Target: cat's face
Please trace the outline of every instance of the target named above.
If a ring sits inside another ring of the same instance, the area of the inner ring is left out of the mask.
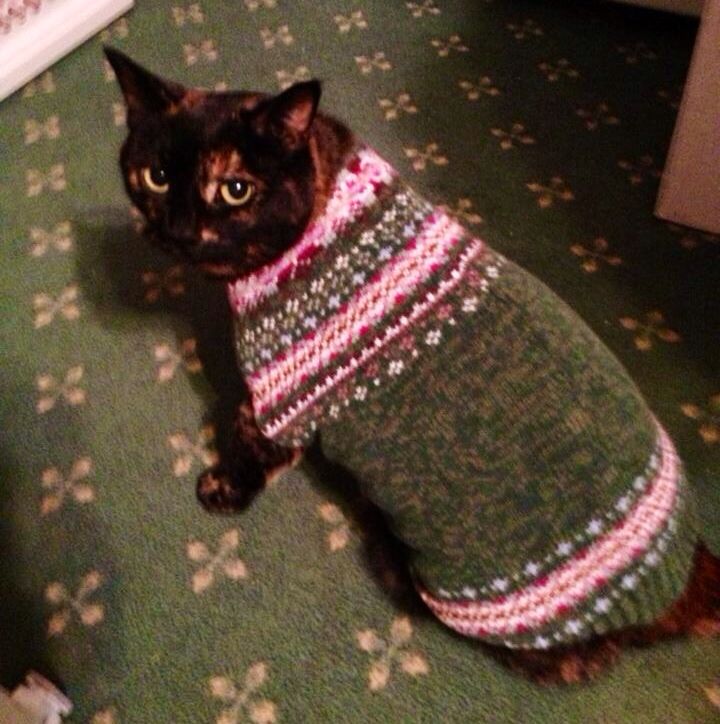
[[[213,93],[184,87],[155,77],[115,50],[105,50],[121,86],[127,103],[129,133],[122,149],[120,162],[129,196],[146,218],[150,239],[215,276],[232,278],[248,274],[275,258],[296,241],[310,218],[314,200],[314,172],[308,141],[320,94],[320,85],[315,81],[297,84],[274,98],[255,93]]]

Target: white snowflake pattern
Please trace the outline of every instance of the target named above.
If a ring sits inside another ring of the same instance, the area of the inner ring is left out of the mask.
[[[571,635],[576,635],[580,633],[584,626],[584,625],[580,620],[576,619],[572,619],[566,623],[565,627],[565,632]]]
[[[586,529],[587,534],[592,536],[596,536],[601,532],[603,528],[603,524],[601,520],[597,519],[591,520]]]
[[[432,346],[437,346],[441,340],[442,334],[440,330],[431,330],[426,334],[425,341],[427,345]]]
[[[621,587],[626,590],[632,590],[636,588],[638,582],[638,578],[636,574],[628,574],[622,577],[621,583]]]
[[[491,584],[492,589],[501,593],[507,590],[509,585],[509,581],[505,578],[498,578],[493,580]]]
[[[603,597],[598,599],[595,603],[594,610],[598,613],[602,614],[607,613],[610,609],[612,604],[609,598]]]

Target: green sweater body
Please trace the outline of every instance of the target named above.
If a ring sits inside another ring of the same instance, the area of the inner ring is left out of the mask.
[[[340,204],[339,218],[325,219],[324,243],[288,268],[280,264],[271,285],[237,286],[230,296],[238,311],[238,355],[251,389],[258,423],[269,437],[290,447],[305,444],[319,432],[324,453],[353,472],[364,494],[383,511],[394,534],[406,545],[418,591],[440,619],[462,633],[509,646],[545,648],[580,640],[621,627],[652,622],[680,595],[688,577],[696,537],[683,473],[673,448],[623,367],[579,317],[540,281],[489,248],[387,173],[357,213]],[[362,169],[348,168],[350,192]]]

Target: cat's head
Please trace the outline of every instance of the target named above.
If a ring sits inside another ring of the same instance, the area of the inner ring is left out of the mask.
[[[280,255],[298,239],[312,214],[315,197],[315,172],[309,141],[321,91],[318,81],[299,83],[276,96],[247,92],[219,93],[190,89],[153,75],[116,50],[105,49],[125,97],[129,133],[121,152],[120,162],[129,197],[146,218],[150,239],[216,277],[244,276]]]

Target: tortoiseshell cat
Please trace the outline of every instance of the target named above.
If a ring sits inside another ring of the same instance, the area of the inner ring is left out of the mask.
[[[151,240],[218,279],[233,280],[246,277],[278,259],[301,238],[305,229],[325,211],[337,176],[359,145],[345,125],[317,111],[321,88],[317,81],[298,83],[277,96],[246,92],[215,93],[192,89],[160,79],[115,50],[106,49],[127,103],[129,134],[121,152],[121,165],[128,193],[146,219]],[[629,628],[571,645],[560,645],[547,649],[516,650],[492,647],[499,659],[543,682],[578,681],[591,677],[617,656],[625,644],[645,644],[678,633],[715,634],[720,630],[720,562],[701,544],[697,544],[692,575],[683,594],[654,624]],[[198,498],[209,511],[231,511],[243,509],[271,475],[297,461],[303,450],[277,446],[259,431],[251,405],[243,404],[238,412],[230,455],[218,465],[199,476]]]

